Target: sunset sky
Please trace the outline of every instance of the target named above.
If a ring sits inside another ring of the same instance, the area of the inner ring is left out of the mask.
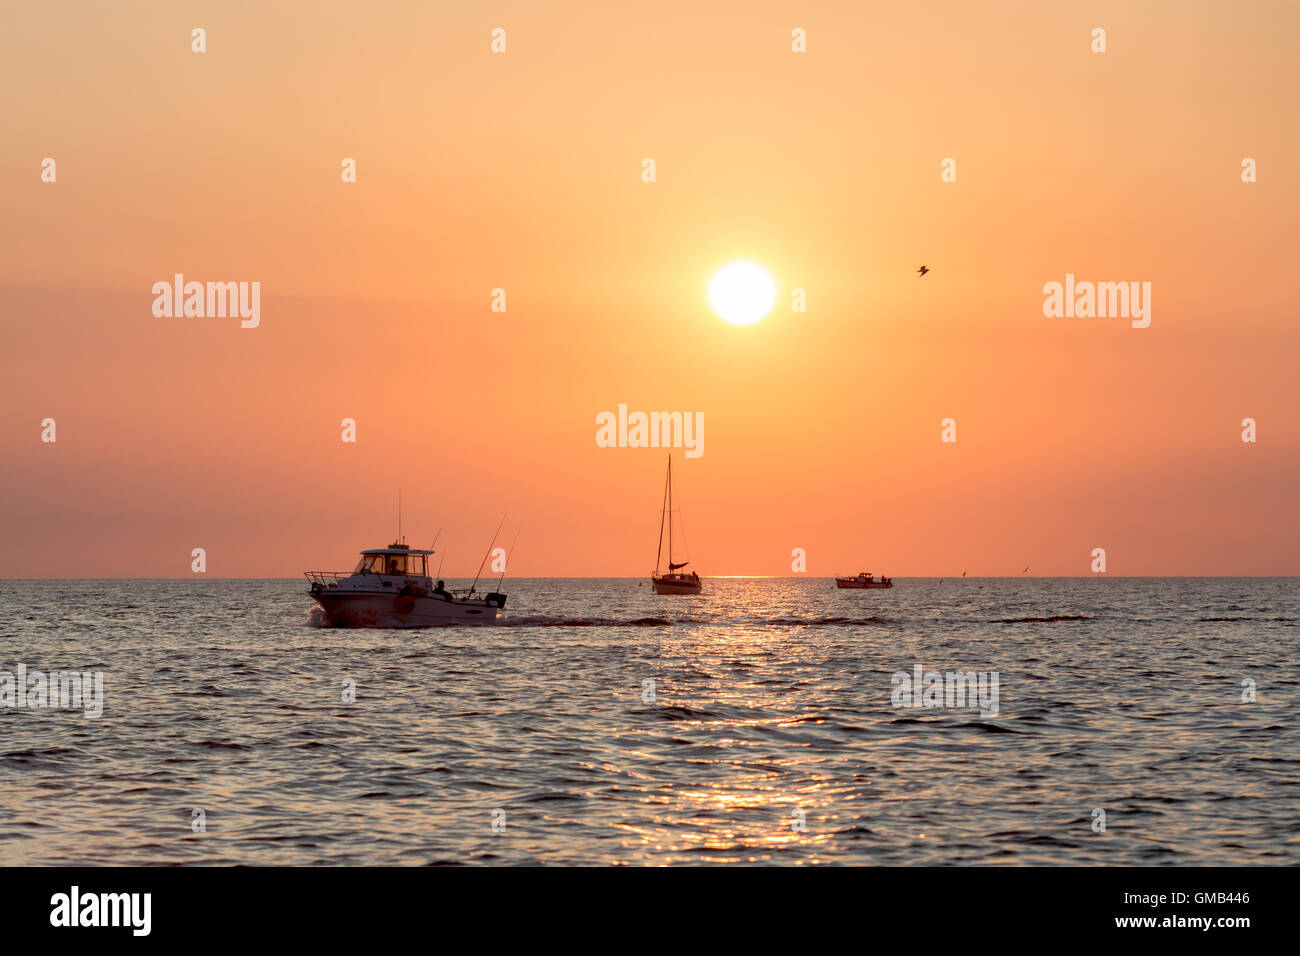
[[[1300,355],[1295,258],[1300,242],[1297,3],[843,3],[226,3],[5,4],[0,10],[0,207],[0,577],[190,577],[191,549],[206,548],[209,577],[295,576],[307,568],[350,568],[358,549],[392,541],[399,488],[409,542],[426,548],[440,527],[447,576],[472,575],[504,511],[507,541],[520,531],[512,576],[643,575],[654,565],[665,452],[596,446],[596,415],[618,408],[703,412],[704,456],[673,461],[693,566],[703,575],[790,574],[792,548],[807,550],[809,575],[868,570],[895,575],[1089,575],[1092,548],[1105,547],[1110,575],[1300,575]],[[1151,282],[1152,325],[1139,330],[1122,318],[1044,318],[1042,286],[1071,272],[1081,280]],[[197,281],[260,281],[261,326],[243,330],[236,318],[155,318],[151,286],[178,273]],[[776,308],[753,326],[729,326],[709,308],[708,280],[736,259],[761,263],[777,283]],[[956,419],[958,442],[940,442],[942,419]],[[207,53],[191,53],[192,28],[206,29]],[[341,182],[342,158],[356,158],[357,183]],[[492,28],[506,29],[507,53],[490,51]],[[1258,421],[1258,443],[1241,442],[1245,417]],[[340,441],[343,418],[356,419],[358,442]],[[807,30],[807,53],[791,52],[793,28]],[[41,442],[43,418],[57,420],[57,443]],[[791,289],[806,289],[807,312],[791,311]],[[57,182],[41,182],[43,158],[57,160]],[[1242,183],[1244,157],[1256,159],[1258,182]],[[1105,54],[1090,50],[1095,26],[1107,30]],[[956,159],[957,182],[939,179],[946,157]],[[496,287],[507,290],[507,312],[490,309]],[[655,159],[657,182],[641,181],[645,157]]]

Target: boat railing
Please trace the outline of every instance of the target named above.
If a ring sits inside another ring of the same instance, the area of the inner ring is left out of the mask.
[[[307,571],[303,573],[314,589],[320,589],[337,587],[341,578],[347,576],[346,572]]]

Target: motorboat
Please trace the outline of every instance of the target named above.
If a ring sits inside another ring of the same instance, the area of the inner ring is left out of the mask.
[[[448,591],[441,580],[434,583],[428,573],[428,560],[435,550],[410,548],[401,538],[386,548],[367,549],[360,552],[360,560],[352,572],[309,571],[304,573],[310,585],[310,594],[322,610],[328,625],[346,627],[417,628],[456,623],[486,623],[494,621],[506,602],[506,595],[495,592],[480,595],[473,586],[467,591]]]
[[[892,579],[883,576],[878,580],[874,579],[871,572],[860,572],[854,576],[835,577],[837,588],[844,589],[885,589],[893,587]]]

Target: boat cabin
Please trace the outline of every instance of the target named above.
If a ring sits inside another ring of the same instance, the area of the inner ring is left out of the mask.
[[[414,577],[428,577],[428,557],[435,552],[431,549],[413,549],[403,544],[395,543],[388,548],[363,550],[353,574],[369,574]]]

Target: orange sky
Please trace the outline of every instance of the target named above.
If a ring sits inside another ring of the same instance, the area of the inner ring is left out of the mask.
[[[791,548],[806,548],[811,575],[861,569],[907,575],[1088,575],[1091,549],[1105,546],[1111,575],[1300,574],[1300,414],[1295,284],[1300,7],[1293,3],[746,3],[431,3],[13,4],[0,9],[0,198],[6,227],[0,235],[0,577],[189,576],[191,548],[207,549],[209,576],[282,576],[352,565],[356,550],[391,541],[399,486],[411,543],[427,545],[440,526],[448,575],[472,574],[503,511],[520,534],[512,575],[641,575],[653,566],[664,459],[660,449],[597,448],[595,415],[618,408],[704,412],[705,455],[675,462],[691,556],[702,574],[789,574]],[[1077,278],[1153,283],[1153,324],[1139,331],[1123,319],[1044,319],[1042,285]],[[152,284],[179,272],[194,280],[261,282],[261,326],[242,330],[237,319],[154,318]],[[732,327],[712,315],[705,291],[713,271],[738,257],[764,264],[778,283],[777,308],[756,326]],[[506,28],[508,53],[491,54],[489,30]],[[343,156],[358,160],[358,183],[339,181]],[[790,52],[791,28],[808,30],[808,53]],[[790,288],[807,289],[808,312],[790,312]],[[340,442],[341,418],[357,419],[359,442]],[[942,418],[957,419],[958,443],[940,443]],[[1259,182],[1241,183],[1242,157],[1257,159]],[[1242,418],[1258,420],[1258,444],[1240,441]],[[1107,28],[1107,53],[1090,52],[1090,30]],[[189,52],[194,26],[207,29],[207,53]],[[641,158],[656,159],[658,182],[641,182]],[[957,183],[939,181],[944,157],[957,160]],[[489,310],[494,287],[507,289],[507,313]],[[40,442],[44,417],[57,419],[57,443]],[[40,182],[45,156],[57,160],[57,183]]]

